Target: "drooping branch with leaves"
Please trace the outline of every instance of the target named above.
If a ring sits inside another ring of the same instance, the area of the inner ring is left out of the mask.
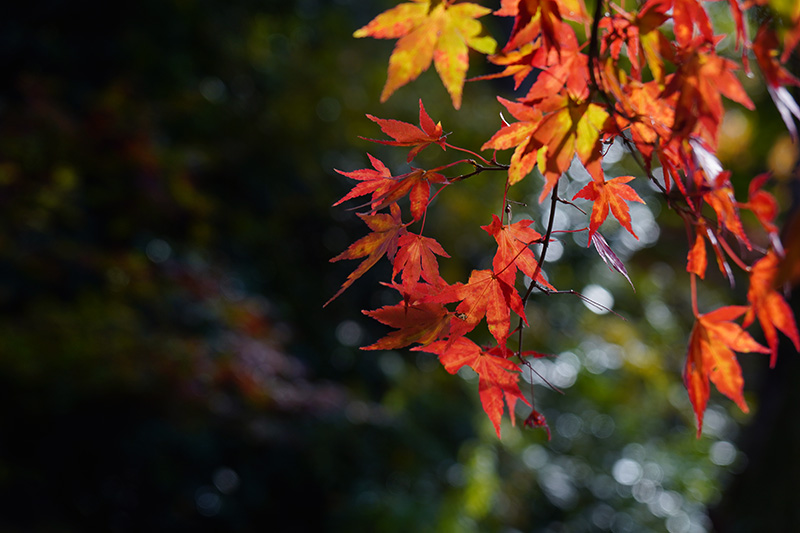
[[[469,156],[431,169],[415,168],[396,176],[378,159],[369,155],[372,168],[338,172],[358,182],[336,205],[357,198],[365,200],[358,215],[371,231],[332,260],[362,260],[327,305],[385,256],[392,263],[392,277],[385,284],[399,293],[399,303],[363,312],[394,330],[364,350],[385,350],[403,348],[435,354],[450,374],[468,365],[479,375],[479,397],[498,434],[506,407],[513,422],[518,401],[531,407],[525,425],[547,428],[545,417],[536,410],[533,394],[523,394],[517,381],[524,367],[543,353],[522,346],[527,304],[534,290],[546,294],[577,291],[552,286],[542,268],[555,232],[555,212],[560,208],[580,209],[587,217],[587,241],[607,264],[630,280],[624,265],[599,230],[610,214],[638,240],[629,202],[644,202],[628,183],[636,179],[649,180],[684,223],[688,240],[687,269],[695,324],[690,335],[683,377],[696,417],[699,437],[712,384],[745,411],[742,372],[735,353],[766,352],[775,366],[780,331],[800,350],[800,335],[782,289],[787,280],[786,253],[777,227],[778,203],[768,190],[769,173],[751,179],[746,201],[737,200],[729,172],[716,156],[724,111],[723,98],[751,110],[755,107],[736,75],[751,72],[753,57],[773,100],[795,143],[800,109],[787,88],[800,83],[784,66],[800,40],[800,3],[787,11],[771,7],[769,0],[726,0],[734,23],[736,56],[730,59],[717,52],[724,35],[716,34],[704,3],[697,0],[597,1],[591,13],[581,0],[503,0],[497,11],[471,2],[412,0],[382,13],[353,35],[396,40],[381,101],[434,65],[456,109],[462,106],[470,49],[503,70],[473,80],[512,77],[517,90],[528,79],[528,92],[512,101],[498,96],[498,102],[515,121],[502,123],[477,152],[450,144],[442,125],[434,121],[419,100],[419,125],[367,115],[390,139],[373,142],[409,149],[407,163],[432,144]],[[490,268],[473,270],[466,281],[450,283],[440,275],[438,259],[450,257],[438,241],[426,233],[425,218],[433,197],[464,180],[488,172],[505,175],[501,208],[483,228],[498,244]],[[721,274],[733,284],[734,268],[745,272],[749,281],[746,303],[705,310],[696,288],[707,272],[709,246]],[[551,203],[543,235],[532,228],[534,220],[510,221],[509,188],[537,174],[545,181],[538,201]],[[615,140],[625,147],[642,172],[640,176],[605,177],[603,169],[604,149]],[[559,184],[572,164],[582,164],[592,180],[570,199],[559,196]],[[514,20],[505,46],[487,34],[479,19],[489,14]],[[765,234],[757,241],[746,232],[739,213],[750,210]],[[478,346],[469,336],[484,319],[494,344]],[[745,330],[758,321],[768,346],[761,345]],[[473,170],[458,175],[453,169],[467,163]],[[753,243],[768,242],[767,250]]]

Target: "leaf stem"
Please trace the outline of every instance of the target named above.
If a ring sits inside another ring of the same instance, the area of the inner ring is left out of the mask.
[[[470,150],[449,144],[449,143],[445,142],[445,146],[453,149],[467,153],[481,160],[485,165],[490,165],[493,164],[478,154]]]

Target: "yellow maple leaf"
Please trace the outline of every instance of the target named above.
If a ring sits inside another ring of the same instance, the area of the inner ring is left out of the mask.
[[[414,0],[397,6],[379,15],[365,26],[354,32],[354,37],[358,38],[371,36],[375,38],[398,39],[389,61],[388,76],[380,98],[383,103],[400,87],[414,80],[433,63],[456,109],[460,108],[464,81],[468,67],[468,52],[470,48],[485,54],[494,54],[497,44],[493,37],[482,35],[483,27],[476,19],[491,12],[488,8],[472,3],[454,4],[449,0],[432,5],[431,0]]]

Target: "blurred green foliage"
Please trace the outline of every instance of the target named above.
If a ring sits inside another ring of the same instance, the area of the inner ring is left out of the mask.
[[[695,440],[693,416],[679,377],[690,320],[683,273],[682,228],[668,217],[660,229],[652,221],[661,209],[658,197],[644,185],[638,189],[648,206],[632,213],[641,241],[630,240],[610,222],[605,235],[628,266],[637,292],[570,234],[561,234],[561,259],[545,267],[556,284],[613,299],[615,314],[600,314],[571,295],[537,296],[529,306],[525,344],[559,357],[535,362],[525,390],[547,417],[553,434],[506,425],[500,442],[479,406],[474,375],[449,376],[430,355],[412,352],[367,353],[357,350],[386,332],[359,312],[393,302],[394,295],[377,285],[389,272],[378,266],[324,311],[321,307],[355,265],[326,262],[366,231],[353,212],[328,207],[349,189],[347,180],[333,171],[366,167],[366,150],[396,169],[405,168],[404,153],[357,139],[380,135],[363,113],[415,122],[419,96],[458,146],[478,148],[499,125],[497,94],[512,97],[508,83],[467,84],[464,109],[456,112],[432,71],[397,92],[385,106],[377,103],[392,42],[354,41],[351,33],[394,2],[169,0],[125,6],[89,1],[48,0],[11,6],[0,20],[0,59],[5,82],[0,90],[0,366],[0,528],[4,531],[530,531],[699,532],[711,528],[704,508],[719,500],[724,480],[747,462],[734,443],[745,417],[726,402],[710,405],[703,439]],[[502,206],[502,179],[481,175],[447,191],[432,206],[427,225],[454,258],[441,266],[449,281],[490,260],[491,238],[479,229]],[[545,220],[547,213],[535,205],[541,183],[534,176],[513,190],[516,216]],[[774,133],[752,137],[750,161],[762,161],[775,140]],[[422,166],[460,157],[433,147],[414,163]],[[562,230],[586,226],[575,212],[558,220]],[[571,197],[585,182],[576,168],[563,195]],[[702,295],[709,306],[728,297],[712,288]],[[750,123],[778,115],[771,109],[745,119]],[[620,153],[616,174],[634,172]],[[744,165],[737,179],[748,180],[752,167]]]

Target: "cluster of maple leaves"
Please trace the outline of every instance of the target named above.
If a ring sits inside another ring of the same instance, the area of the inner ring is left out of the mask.
[[[686,267],[690,275],[695,324],[690,336],[683,378],[697,418],[699,437],[711,383],[745,411],[742,372],[734,352],[769,352],[774,367],[781,331],[800,351],[800,337],[792,311],[782,295],[784,253],[776,223],[778,203],[763,187],[770,177],[766,173],[751,179],[747,201],[737,201],[728,172],[715,155],[724,112],[722,96],[751,110],[755,107],[735,75],[740,67],[749,72],[754,57],[771,96],[794,140],[798,139],[794,118],[800,119],[800,109],[786,87],[800,84],[783,66],[800,39],[800,7],[795,8],[790,21],[766,17],[768,0],[727,0],[735,26],[735,48],[742,54],[739,62],[716,53],[723,36],[715,34],[705,6],[698,0],[648,0],[639,6],[629,1],[598,1],[592,16],[581,0],[503,0],[494,16],[514,18],[508,41],[501,49],[477,19],[492,11],[473,2],[411,0],[379,15],[353,36],[397,39],[381,101],[434,65],[456,108],[461,106],[470,48],[503,70],[477,79],[512,77],[517,88],[528,78],[534,79],[526,94],[513,101],[497,97],[516,122],[505,122],[480,149],[492,152],[491,159],[448,143],[443,128],[431,118],[419,100],[419,126],[367,115],[390,139],[373,142],[409,148],[407,163],[431,144],[464,152],[471,157],[430,170],[415,168],[396,176],[379,160],[369,155],[372,168],[340,173],[358,182],[337,204],[359,197],[369,197],[358,215],[371,231],[332,260],[363,259],[328,303],[385,256],[392,264],[392,278],[385,284],[400,293],[399,303],[363,312],[394,330],[364,350],[386,350],[407,347],[437,355],[447,371],[454,374],[466,365],[479,374],[479,399],[500,436],[500,421],[507,406],[513,423],[518,400],[532,408],[525,425],[546,427],[546,421],[519,389],[518,380],[522,367],[543,354],[522,349],[522,327],[527,324],[525,305],[532,291],[557,292],[540,268],[554,229],[551,215],[544,236],[532,228],[532,219],[511,223],[503,211],[482,228],[498,242],[491,269],[473,270],[466,282],[449,283],[439,274],[438,259],[449,257],[437,240],[423,234],[425,216],[432,196],[471,176],[492,170],[506,173],[504,193],[537,170],[544,180],[540,203],[550,198],[552,210],[581,198],[592,203],[587,229],[589,242],[607,264],[627,277],[625,268],[598,231],[610,213],[635,237],[628,202],[644,202],[628,184],[634,176],[605,178],[602,167],[604,147],[616,138],[628,148],[647,178],[662,191],[667,202],[684,220],[690,240]],[[705,278],[709,245],[721,273],[733,283],[733,264],[749,276],[748,304],[699,312],[695,278]],[[558,183],[574,160],[580,161],[593,179],[570,200],[558,197]],[[750,210],[768,235],[769,250],[752,244],[739,217],[742,210]],[[481,347],[467,337],[484,319],[495,344]],[[748,35],[747,15],[757,9],[761,22],[752,41]],[[768,346],[760,345],[745,329],[758,320]],[[449,177],[443,173],[460,163],[472,164],[472,172]],[[513,150],[508,164],[497,162],[497,151]],[[652,173],[655,165],[662,169],[660,181]],[[519,272],[528,282],[519,291]],[[520,318],[514,328],[512,312]]]

